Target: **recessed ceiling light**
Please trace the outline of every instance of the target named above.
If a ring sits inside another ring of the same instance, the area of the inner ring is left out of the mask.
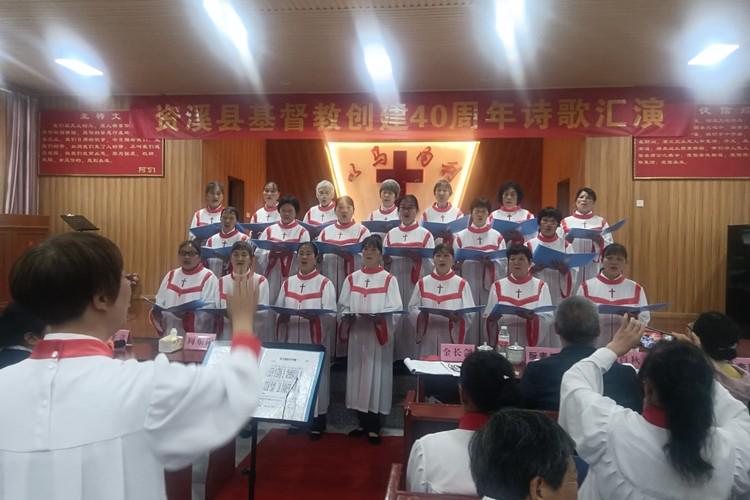
[[[93,67],[78,59],[60,58],[56,58],[54,62],[80,75],[88,77],[95,76],[103,76],[104,73],[100,70]]]
[[[735,44],[712,44],[707,47],[688,62],[689,65],[700,65],[705,66],[717,64],[739,48],[739,45]]]
[[[379,81],[390,80],[392,77],[392,67],[390,58],[385,48],[382,44],[377,43],[366,45],[363,50],[366,67],[370,75],[374,81]]]

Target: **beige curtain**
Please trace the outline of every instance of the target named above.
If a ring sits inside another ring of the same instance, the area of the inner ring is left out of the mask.
[[[9,92],[5,95],[6,105],[6,152],[4,213],[15,214],[38,214],[38,193],[39,127],[38,102],[36,98],[17,92]]]

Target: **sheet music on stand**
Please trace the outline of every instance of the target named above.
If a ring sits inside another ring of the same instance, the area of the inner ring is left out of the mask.
[[[71,214],[62,214],[60,216],[64,222],[74,230],[77,231],[96,231],[100,229],[96,226],[83,215]]]

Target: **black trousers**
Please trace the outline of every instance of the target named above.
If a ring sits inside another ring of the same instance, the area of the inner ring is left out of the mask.
[[[366,432],[370,432],[380,434],[381,425],[379,413],[367,412],[363,412],[357,411],[357,415],[360,425]]]

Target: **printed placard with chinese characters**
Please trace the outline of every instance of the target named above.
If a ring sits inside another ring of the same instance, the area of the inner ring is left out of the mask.
[[[184,347],[185,350],[207,350],[209,346],[216,338],[216,334],[212,334],[191,332],[186,332],[186,335]]]
[[[476,349],[476,346],[472,344],[440,344],[440,360],[446,362],[461,362],[471,353]]]
[[[121,176],[158,177],[164,176],[162,140],[150,139],[140,137],[134,134],[130,122],[130,112],[126,110],[117,111],[41,111],[40,116],[40,150],[39,175]]]

